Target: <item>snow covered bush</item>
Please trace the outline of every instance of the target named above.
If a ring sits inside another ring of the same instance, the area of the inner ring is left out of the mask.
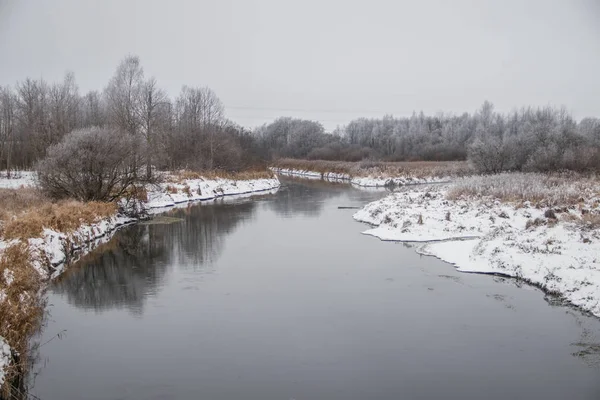
[[[503,141],[501,138],[493,137],[486,137],[484,138],[478,138],[470,145],[468,152],[469,161],[475,170],[481,173],[497,173],[506,170],[511,169],[512,165],[511,161],[512,155],[508,146]]]
[[[116,129],[94,127],[73,131],[64,137],[62,141],[48,149],[46,158],[37,164],[37,171],[40,188],[53,199],[72,198],[83,201],[112,201],[121,197],[138,182],[138,170],[142,163],[139,155],[143,154],[142,143],[137,137]]]

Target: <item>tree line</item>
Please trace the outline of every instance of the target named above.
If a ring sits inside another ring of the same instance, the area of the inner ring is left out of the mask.
[[[280,118],[259,128],[255,132],[262,142],[267,143],[272,155],[276,157],[283,157],[347,161],[358,161],[368,159],[392,161],[444,161],[469,160],[478,171],[489,173],[511,170],[549,171],[562,169],[585,170],[600,168],[600,118],[586,118],[578,122],[563,108],[548,107],[538,108],[524,108],[505,114],[496,112],[492,103],[486,101],[474,114],[453,115],[440,113],[434,116],[426,116],[423,112],[402,118],[388,116],[372,119],[358,118],[327,135],[319,122],[287,118]]]
[[[184,87],[176,98],[172,100],[152,77],[146,78],[138,56],[127,56],[118,66],[113,76],[103,90],[80,94],[73,73],[67,73],[62,82],[50,84],[44,80],[28,78],[12,87],[0,87],[0,170],[23,169],[32,168],[39,161],[45,158],[50,148],[58,144],[72,131],[93,127],[102,128],[135,138],[144,153],[139,162],[146,166],[146,173],[150,175],[153,168],[170,169],[185,168],[198,170],[207,169],[223,169],[233,171],[263,162],[265,158],[250,131],[226,119],[222,102],[209,87]]]
[[[56,148],[71,131],[86,130],[88,135],[79,135],[77,144],[63,145],[62,152],[73,151],[79,146],[93,146],[100,141],[110,139],[116,145],[103,147],[110,159],[129,156],[122,148],[120,153],[115,148],[133,146],[136,150],[133,165],[137,172],[142,166],[148,179],[154,169],[226,170],[235,171],[266,164],[279,157],[348,161],[374,160],[397,161],[435,161],[468,160],[481,172],[495,172],[507,170],[526,170],[547,171],[561,169],[584,170],[600,168],[600,118],[586,118],[577,122],[563,107],[524,108],[503,114],[495,111],[493,104],[486,101],[475,113],[426,115],[422,112],[406,117],[358,118],[328,134],[319,122],[288,117],[283,117],[250,131],[226,119],[223,103],[211,88],[184,86],[174,99],[170,98],[153,77],[146,78],[138,56],[127,56],[119,64],[112,77],[103,90],[80,94],[73,73],[67,73],[62,82],[50,84],[42,79],[26,79],[11,87],[0,87],[0,170],[29,169],[47,157],[60,161],[62,153]]]

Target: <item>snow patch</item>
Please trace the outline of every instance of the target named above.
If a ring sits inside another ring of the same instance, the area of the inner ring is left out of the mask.
[[[0,171],[0,188],[16,189],[23,187],[30,187],[35,186],[36,180],[36,173],[32,171],[11,171],[11,177],[8,179],[6,171]]]

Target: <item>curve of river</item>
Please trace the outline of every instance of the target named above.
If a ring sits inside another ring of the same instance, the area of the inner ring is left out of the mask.
[[[386,194],[356,189],[346,185],[284,179],[278,193],[239,200],[225,200],[170,211],[163,223],[140,224],[122,229],[111,241],[67,270],[49,289],[49,316],[39,343],[64,334],[42,346],[30,377],[32,394],[42,399],[291,399],[567,399],[597,399],[600,395],[600,321],[558,303],[538,290],[503,278],[460,273],[437,259],[419,256],[409,246],[384,242],[359,234],[366,226],[352,220],[354,210],[337,207],[359,207]]]

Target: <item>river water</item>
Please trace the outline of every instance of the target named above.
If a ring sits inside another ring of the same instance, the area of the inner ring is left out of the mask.
[[[32,371],[30,393],[42,399],[298,399],[600,399],[600,321],[548,298],[539,290],[499,277],[457,273],[451,266],[433,258],[420,256],[407,245],[383,242],[359,233],[367,227],[352,220],[354,210],[337,207],[359,207],[386,194],[319,182],[287,180],[276,194],[225,200],[169,211],[169,219],[124,228],[108,243],[67,270],[49,289],[49,316],[41,338],[38,360]]]

